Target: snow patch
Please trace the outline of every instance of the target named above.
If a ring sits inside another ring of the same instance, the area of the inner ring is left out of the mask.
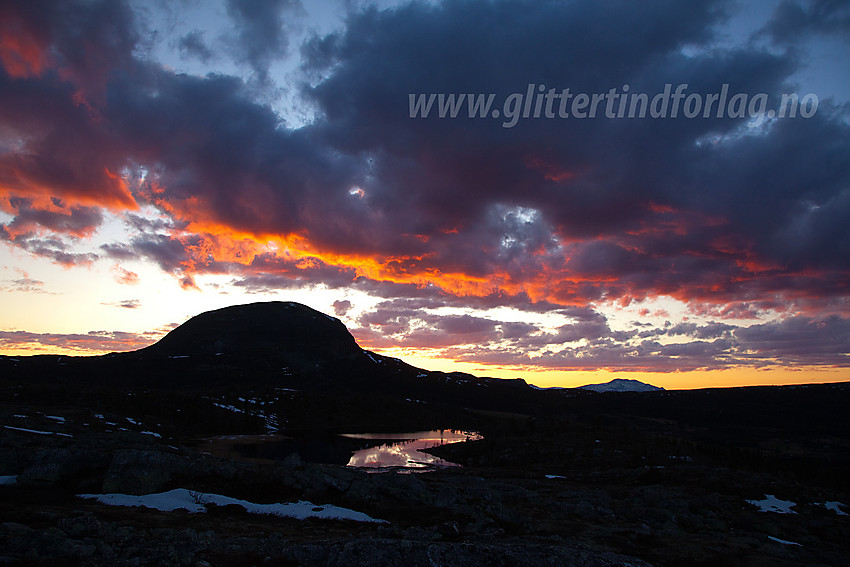
[[[662,391],[663,388],[655,386],[632,379],[614,379],[606,383],[585,385],[578,388],[598,392],[637,392]]]
[[[768,539],[781,544],[798,546],[802,546],[801,544],[794,542],[777,538],[772,536],[768,536]]]
[[[551,479],[566,479],[566,477],[561,475],[559,475],[548,474],[544,476],[546,477],[544,478]]]
[[[246,413],[245,410],[244,410],[232,405],[228,405],[222,404],[216,402],[212,402],[214,406],[231,411],[238,413]]]
[[[48,415],[46,415],[43,417],[57,421],[61,423],[63,423],[67,420],[63,417],[59,416]]]
[[[749,503],[759,508],[761,512],[770,512],[788,514],[797,514],[791,508],[797,505],[792,501],[785,501],[777,498],[771,494],[767,494],[763,500],[745,500]]]
[[[822,503],[815,503],[815,505],[822,506],[829,510],[834,511],[837,515],[842,516],[846,516],[850,515],[840,509],[846,506],[842,503],[837,501],[829,501]]]
[[[22,428],[4,425],[5,428],[18,431],[31,433],[43,435],[55,435],[68,437],[72,437],[72,435],[64,433],[54,432],[45,431]]]
[[[0,486],[9,486],[17,484],[17,475],[5,475],[0,477]]]
[[[194,491],[180,488],[165,492],[138,496],[117,493],[105,494],[81,494],[77,496],[86,499],[93,499],[105,504],[120,506],[138,506],[165,511],[184,509],[191,513],[202,513],[206,511],[205,505],[214,504],[219,506],[236,505],[240,506],[250,513],[273,515],[298,519],[314,518],[348,520],[364,522],[387,523],[383,520],[375,519],[363,513],[349,509],[330,505],[317,506],[307,501],[300,501],[293,503],[260,504],[221,495]]]
[[[366,355],[376,364],[379,364],[383,362],[384,361],[375,358],[370,352],[366,351],[365,350]]]

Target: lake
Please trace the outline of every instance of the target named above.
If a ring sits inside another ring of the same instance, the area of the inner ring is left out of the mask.
[[[349,467],[362,469],[368,472],[382,472],[390,470],[399,470],[403,472],[424,472],[441,468],[460,466],[424,452],[424,450],[446,444],[478,440],[483,438],[480,433],[445,429],[402,433],[353,433],[337,435],[301,435],[294,437],[275,435],[226,436],[207,439],[202,449],[216,456],[266,460],[282,460],[295,453],[308,462],[345,465]]]
[[[342,434],[343,437],[366,440],[377,444],[353,452],[346,466],[367,469],[374,471],[383,471],[393,469],[415,469],[421,471],[447,467],[460,466],[422,451],[427,449],[451,443],[471,441],[482,439],[479,433],[453,430],[432,430],[409,433],[383,434]]]

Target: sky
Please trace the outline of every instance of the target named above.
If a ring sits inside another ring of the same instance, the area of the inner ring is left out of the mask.
[[[427,368],[525,380],[539,386],[571,386],[627,377],[670,388],[850,381],[850,230],[850,5],[842,1],[415,1],[8,0],[0,3],[0,353],[90,355],[141,348],[201,311],[256,301],[297,301],[341,319],[363,347]]]

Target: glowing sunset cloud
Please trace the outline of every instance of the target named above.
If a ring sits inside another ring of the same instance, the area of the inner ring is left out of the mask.
[[[718,1],[619,5],[615,12],[596,2],[370,2],[324,10],[317,3],[269,2],[250,14],[223,0],[200,16],[190,5],[70,1],[5,3],[0,10],[0,287],[5,310],[0,329],[1,352],[97,353],[135,348],[156,340],[166,328],[206,309],[266,298],[296,299],[342,319],[362,345],[440,369],[454,368],[551,385],[601,381],[600,373],[628,373],[650,382],[676,387],[799,381],[850,379],[850,174],[849,79],[831,66],[850,57],[850,47],[834,23],[848,20],[846,8],[797,6],[809,25],[790,26],[789,11],[765,5],[732,7]]]

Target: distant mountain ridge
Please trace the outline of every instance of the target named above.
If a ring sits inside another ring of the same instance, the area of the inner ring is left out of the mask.
[[[578,388],[580,389],[598,392],[639,392],[660,391],[665,389],[632,379],[614,379],[606,383],[584,385]]]

